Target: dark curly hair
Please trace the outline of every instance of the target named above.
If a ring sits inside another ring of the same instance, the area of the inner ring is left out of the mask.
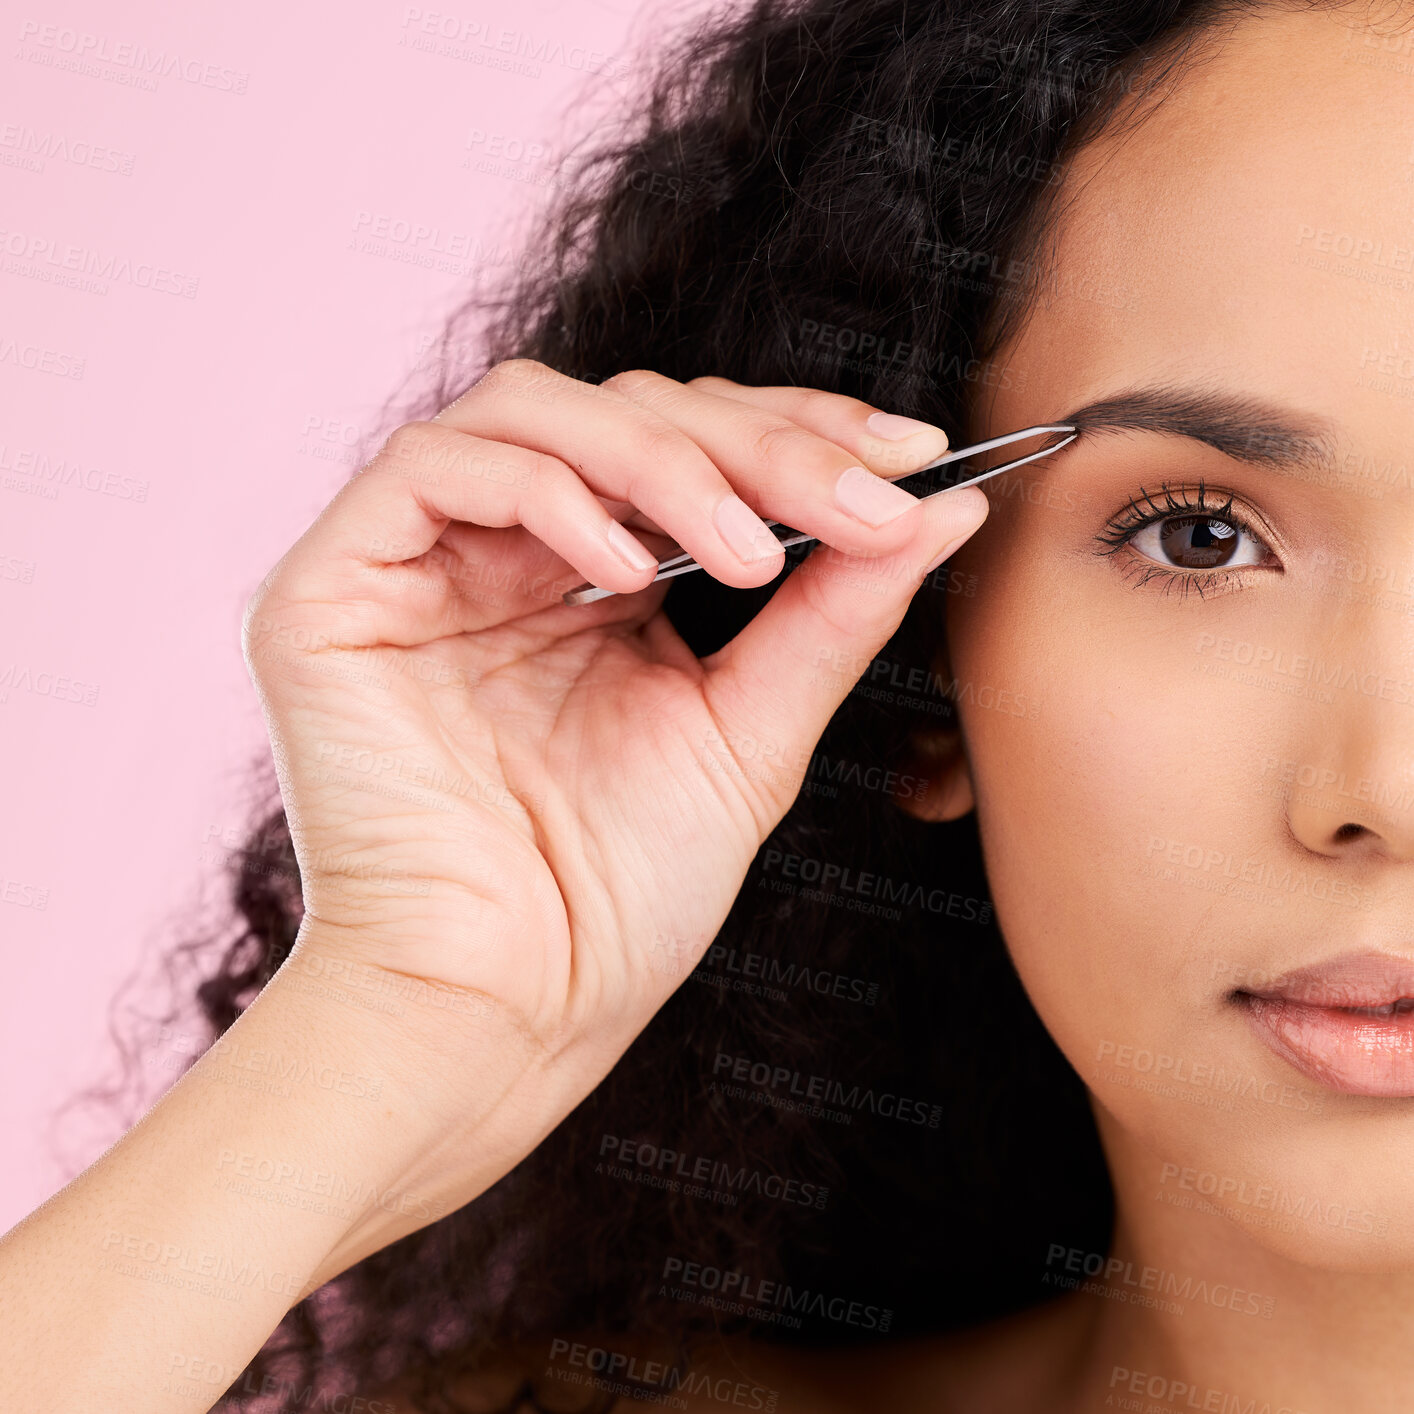
[[[993,920],[974,818],[925,825],[898,810],[882,787],[921,727],[949,726],[957,687],[933,673],[948,595],[977,592],[945,565],[926,580],[897,633],[859,681],[822,736],[799,798],[761,850],[714,945],[595,1091],[529,1156],[479,1199],[365,1259],[293,1309],[217,1408],[319,1407],[317,1390],[369,1391],[393,1377],[417,1386],[419,1408],[454,1410],[453,1379],[508,1348],[540,1354],[506,1408],[540,1408],[535,1379],[555,1339],[652,1340],[688,1361],[703,1334],[751,1328],[768,1341],[837,1345],[946,1330],[1015,1312],[1052,1294],[1042,1281],[1049,1244],[1106,1251],[1114,1202],[1085,1089],[1030,1007]],[[682,380],[714,372],[748,384],[812,384],[940,424],[960,446],[995,381],[1023,375],[987,362],[1046,276],[1045,247],[1066,155],[1089,134],[1141,110],[1221,26],[1259,7],[1240,0],[761,0],[701,21],[658,60],[631,128],[580,156],[525,264],[470,297],[447,321],[434,379],[401,414],[430,417],[497,361],[526,356],[588,382],[639,366]],[[261,762],[256,823],[228,862],[234,918],[171,953],[173,984],[196,1002],[200,1050],[227,1028],[287,957],[301,920],[300,880],[271,768]],[[675,579],[664,611],[699,656],[727,642],[775,589],[731,590],[703,574]],[[664,1176],[682,1157],[711,1179],[708,1193]],[[819,1103],[781,1104],[781,1078]],[[982,1037],[1005,1012],[1005,1053]]]

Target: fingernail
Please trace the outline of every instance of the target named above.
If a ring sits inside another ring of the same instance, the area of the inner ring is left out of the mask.
[[[658,562],[655,556],[635,537],[616,521],[611,521],[607,533],[608,542],[629,567],[637,571],[641,571],[656,566]]]
[[[925,432],[936,432],[942,430],[931,424],[909,417],[883,412],[874,412],[867,419],[866,426],[873,435],[884,440],[901,440]]]
[[[726,544],[743,562],[750,563],[766,558],[777,551],[780,543],[760,518],[737,496],[731,495],[718,504],[714,513],[714,523]]]
[[[837,480],[835,489],[836,503],[850,514],[872,526],[885,524],[918,503],[918,498],[872,473],[861,466],[854,466],[845,470]]]

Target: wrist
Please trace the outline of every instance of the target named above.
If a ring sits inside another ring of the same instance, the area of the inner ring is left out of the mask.
[[[343,1200],[350,1219],[311,1275],[305,1294],[374,1251],[453,1212],[491,1186],[537,1146],[588,1089],[550,1060],[506,1009],[484,994],[425,981],[360,958],[359,938],[343,927],[309,920],[289,958],[231,1033],[205,1057],[218,1065],[265,1066],[273,1034],[297,1032],[318,1055],[317,1063],[303,1078],[345,1098],[335,1105],[354,1151],[376,1158],[376,1182],[340,1174],[324,1181]],[[278,1079],[282,1065],[276,1056],[268,1065]],[[234,1034],[247,1021],[257,1023],[246,1035]]]
[[[415,1113],[426,1117],[426,1131],[440,1139],[447,1123],[463,1123],[505,1090],[532,1078],[548,1060],[541,1046],[509,1008],[487,993],[399,971],[381,958],[386,951],[357,928],[305,917],[291,954],[266,987],[329,1041],[338,1054],[378,1068],[387,1083],[406,1097]]]

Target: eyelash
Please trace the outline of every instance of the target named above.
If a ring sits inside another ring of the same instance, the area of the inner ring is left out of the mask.
[[[1180,488],[1177,493],[1165,481],[1157,492],[1163,497],[1163,505],[1141,486],[1139,498],[1131,498],[1124,508],[1107,521],[1105,530],[1095,537],[1107,546],[1095,553],[1108,556],[1126,547],[1144,527],[1183,514],[1200,513],[1224,522],[1256,541],[1270,555],[1272,551],[1266,540],[1242,517],[1229,509],[1234,498],[1230,492],[1220,506],[1207,501],[1204,483],[1200,480],[1197,485],[1197,500],[1188,500],[1189,488]],[[1127,578],[1135,571],[1143,571],[1136,588],[1156,578],[1164,582],[1166,594],[1176,588],[1182,597],[1196,591],[1202,598],[1209,591],[1246,588],[1245,572],[1264,567],[1254,565],[1212,570],[1181,569],[1152,562],[1145,557],[1144,562],[1132,561],[1122,567]]]

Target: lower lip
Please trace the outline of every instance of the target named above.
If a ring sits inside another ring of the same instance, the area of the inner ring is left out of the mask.
[[[1238,997],[1257,1036],[1277,1054],[1315,1082],[1338,1092],[1377,1097],[1414,1097],[1414,1009],[1383,1016],[1283,999],[1242,994]]]

